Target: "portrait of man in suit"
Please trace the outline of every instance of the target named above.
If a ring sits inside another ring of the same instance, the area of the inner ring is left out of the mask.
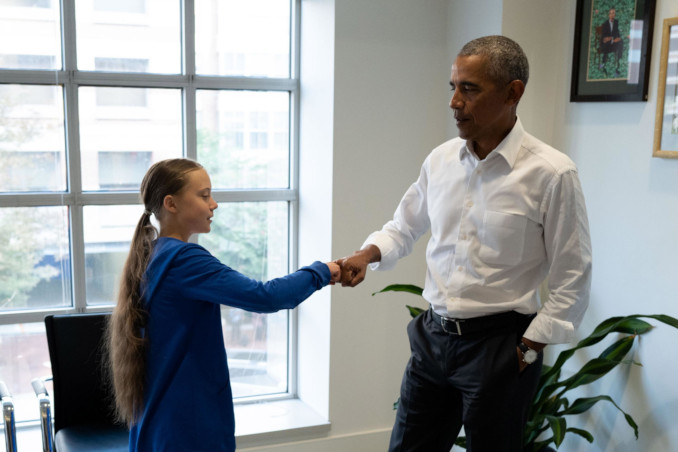
[[[608,12],[608,19],[601,24],[601,40],[600,47],[602,55],[602,60],[599,67],[607,76],[607,67],[608,55],[614,54],[614,76],[620,77],[619,67],[623,52],[623,40],[621,36],[615,8],[611,8]]]

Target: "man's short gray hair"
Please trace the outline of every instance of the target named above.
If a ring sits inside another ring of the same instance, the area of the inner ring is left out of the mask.
[[[504,36],[494,35],[475,39],[465,44],[457,56],[470,56],[475,55],[487,57],[489,75],[496,83],[503,84],[507,84],[514,80],[521,80],[526,86],[529,76],[529,66],[527,58],[522,49],[516,42]]]

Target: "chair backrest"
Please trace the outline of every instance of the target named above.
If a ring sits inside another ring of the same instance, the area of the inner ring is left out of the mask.
[[[595,29],[595,36],[594,41],[595,39],[596,50],[597,48],[600,53],[600,49],[602,44],[602,26],[596,26]]]
[[[45,322],[50,359],[52,365],[55,433],[65,427],[80,425],[107,424],[111,425],[115,423],[113,411],[111,407],[112,395],[105,378],[104,363],[105,355],[103,347],[106,327],[111,313],[96,313],[92,314],[52,315],[45,317]]]

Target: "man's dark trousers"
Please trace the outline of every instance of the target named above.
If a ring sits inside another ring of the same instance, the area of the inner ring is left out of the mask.
[[[389,452],[449,452],[463,425],[469,452],[517,452],[522,450],[523,431],[528,410],[538,383],[543,358],[540,352],[538,360],[520,373],[516,347],[533,317],[513,313],[515,321],[503,321],[489,329],[458,335],[445,332],[454,330],[436,323],[430,309],[411,321],[408,330],[412,354],[404,374],[398,408],[389,448]]]

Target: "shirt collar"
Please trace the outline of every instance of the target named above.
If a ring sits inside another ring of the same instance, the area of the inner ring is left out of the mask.
[[[490,152],[486,159],[495,158],[494,155],[501,156],[508,164],[512,168],[518,156],[525,132],[519,117],[518,117],[514,126],[509,133],[500,143],[495,149]],[[477,157],[472,150],[472,145],[467,141],[465,146],[462,146],[459,152],[459,157],[461,161],[465,156],[472,157],[477,160]]]

